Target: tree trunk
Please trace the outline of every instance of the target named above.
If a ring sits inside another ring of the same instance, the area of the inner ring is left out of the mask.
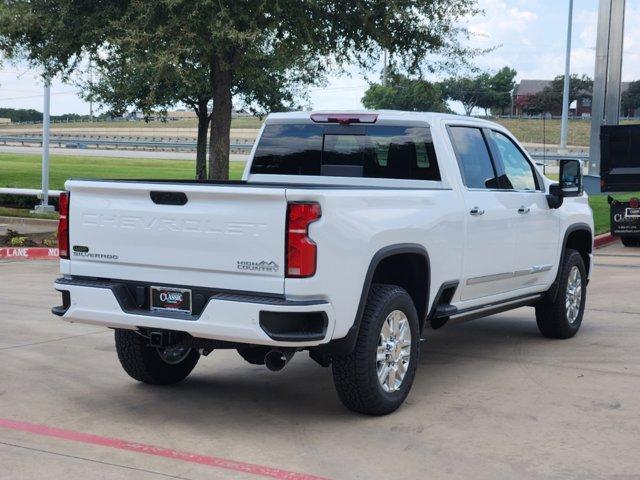
[[[196,161],[196,180],[206,180],[207,176],[207,170],[206,166],[207,162],[207,135],[209,126],[210,118],[207,108],[207,101],[198,101],[198,108],[196,112],[198,117],[197,138]]]
[[[229,177],[229,158],[231,117],[232,109],[232,72],[229,64],[222,64],[217,60],[213,62],[212,94],[213,92],[213,107],[211,119],[209,146],[209,179],[214,180],[227,180]]]

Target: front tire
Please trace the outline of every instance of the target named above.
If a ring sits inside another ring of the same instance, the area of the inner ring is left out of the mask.
[[[115,329],[115,344],[119,360],[126,373],[131,377],[143,383],[159,385],[168,385],[177,383],[185,379],[191,372],[199,360],[200,355],[195,349],[184,347],[167,347],[162,349],[149,346],[147,338],[135,331],[129,330]]]
[[[404,289],[391,285],[373,284],[369,294],[355,348],[349,355],[334,358],[332,364],[334,383],[340,399],[348,409],[370,415],[383,415],[393,412],[403,403],[411,388],[419,358],[419,327],[417,314],[412,299]]]
[[[554,301],[544,297],[536,306],[536,319],[539,330],[546,338],[565,339],[573,337],[580,328],[584,312],[586,297],[586,284],[587,276],[583,259],[578,251],[571,249],[566,249],[559,279],[559,287]]]

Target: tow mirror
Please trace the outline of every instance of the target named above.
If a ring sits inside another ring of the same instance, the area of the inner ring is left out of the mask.
[[[570,197],[581,196],[583,193],[583,184],[581,162],[578,160],[560,160],[560,169],[559,173],[560,181],[560,185],[563,197]]]
[[[562,204],[565,197],[574,197],[583,195],[583,183],[581,162],[578,160],[560,160],[559,173],[560,183],[550,185],[547,199],[549,207],[553,209],[559,208]]]

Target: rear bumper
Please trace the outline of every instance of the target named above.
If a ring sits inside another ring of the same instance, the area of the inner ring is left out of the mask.
[[[321,300],[303,301],[292,301],[279,298],[218,292],[211,295],[198,315],[191,315],[169,312],[155,312],[139,307],[125,284],[117,282],[81,279],[64,277],[55,281],[55,289],[62,292],[63,304],[53,308],[52,312],[66,321],[123,329],[152,328],[185,332],[195,337],[241,343],[301,347],[319,345],[330,341],[335,323],[335,317],[330,303]]]

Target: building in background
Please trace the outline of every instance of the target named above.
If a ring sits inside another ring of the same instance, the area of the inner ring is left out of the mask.
[[[522,79],[515,89],[512,114],[518,116],[527,116],[529,113],[526,108],[529,98],[542,92],[546,87],[551,85],[552,80]],[[582,96],[573,102],[570,107],[570,116],[575,117],[590,117],[592,104],[592,91],[584,91]],[[558,104],[552,108],[547,113],[553,116],[560,116],[562,112],[562,105],[559,101]],[[621,95],[629,88],[630,82],[622,82],[621,87]],[[635,116],[640,113],[640,110],[630,112],[630,116]]]

